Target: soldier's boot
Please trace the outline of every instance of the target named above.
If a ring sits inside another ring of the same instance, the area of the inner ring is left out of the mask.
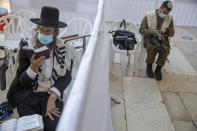
[[[156,80],[161,81],[162,79],[162,73],[161,72],[162,66],[157,66],[155,72],[154,71],[155,78]]]
[[[152,68],[152,64],[147,64],[146,73],[149,78],[154,78],[154,76]]]

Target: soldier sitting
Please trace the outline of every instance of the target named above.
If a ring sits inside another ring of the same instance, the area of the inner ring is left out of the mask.
[[[156,51],[156,46],[151,40],[154,36],[155,35],[161,39],[162,46],[164,50],[166,55],[169,55],[170,51],[170,47],[169,43],[166,39],[165,40],[161,34],[162,30],[164,32],[167,28],[169,31],[169,37],[172,37],[174,34],[174,29],[173,20],[171,16],[169,14],[172,9],[172,2],[170,1],[165,1],[161,4],[160,8],[155,11],[148,12],[145,17],[144,17],[140,26],[139,32],[143,35],[144,43],[144,47],[146,48],[147,52],[147,57],[146,62],[147,64],[146,73],[149,78],[154,78],[154,76],[156,80],[162,80],[162,75],[161,70],[164,65],[166,61],[166,57],[163,55],[157,50]],[[157,62],[157,66],[155,71],[153,74],[152,65],[155,60],[157,53],[159,53],[159,55],[156,64]]]

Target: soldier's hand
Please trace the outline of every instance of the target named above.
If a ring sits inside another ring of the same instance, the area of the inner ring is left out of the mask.
[[[172,27],[170,28],[169,29],[169,37],[173,37],[175,32],[174,28]]]
[[[45,56],[42,56],[37,59],[35,59],[35,55],[34,53],[30,59],[31,64],[30,67],[33,71],[37,73],[39,68],[40,67],[42,63],[45,58]]]
[[[160,30],[156,30],[155,33],[158,37],[161,37],[161,31]]]

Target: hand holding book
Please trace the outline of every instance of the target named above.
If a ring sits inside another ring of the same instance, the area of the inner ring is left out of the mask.
[[[48,59],[50,57],[50,53],[49,49],[45,46],[42,47],[35,50],[33,48],[27,47],[23,47],[21,50],[22,54],[29,58],[31,63],[30,67],[33,71],[37,73],[39,68],[41,65],[44,59]]]
[[[35,56],[35,54],[33,54],[30,60],[31,62],[30,68],[35,72],[38,73],[38,70],[42,63],[45,58],[45,56],[42,56],[36,59]]]
[[[30,47],[24,46],[23,48],[22,46],[21,53],[29,58],[31,58],[34,53],[35,55],[35,59],[37,59],[41,57],[41,56],[45,56],[45,59],[48,59],[50,57],[50,53],[49,49],[45,46],[43,46],[37,49],[34,49]]]
[[[48,59],[50,57],[50,53],[49,49],[45,46],[44,46],[40,48],[39,48],[34,51],[35,53],[35,59],[37,59],[43,56],[45,56],[45,59]]]

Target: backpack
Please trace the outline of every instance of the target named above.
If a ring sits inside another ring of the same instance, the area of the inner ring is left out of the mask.
[[[0,90],[2,90],[2,91],[6,89],[6,71],[8,68],[9,58],[10,58],[8,54],[6,54],[6,52],[4,57],[0,57]],[[3,49],[2,45],[0,48],[1,49]],[[4,50],[3,52],[5,52]]]
[[[13,113],[13,111],[9,103],[7,101],[0,104],[0,121],[3,120]]]
[[[113,40],[113,44],[116,46],[118,46],[120,50],[127,50],[127,54],[128,52],[128,50],[134,50],[134,45],[137,44],[136,37],[135,39],[135,34],[132,32],[126,30],[126,26],[125,22],[126,24],[125,20],[123,20],[120,25],[120,29],[121,28],[123,24],[124,26],[124,30],[118,30],[110,32],[111,33],[112,33]]]

